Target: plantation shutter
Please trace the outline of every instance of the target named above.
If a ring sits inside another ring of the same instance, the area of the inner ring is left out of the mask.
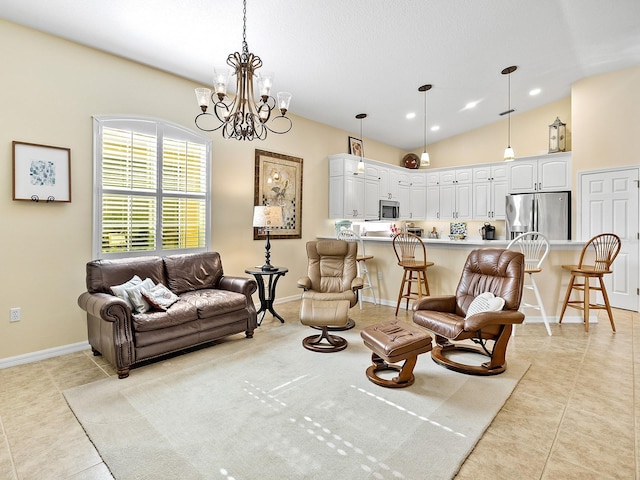
[[[102,147],[96,153],[96,169],[100,172],[96,186],[98,207],[94,216],[99,225],[94,230],[98,236],[96,257],[124,256],[131,252],[167,253],[206,250],[210,229],[209,210],[208,167],[210,163],[210,142],[200,136],[163,122],[153,122],[146,120],[121,120],[98,121],[98,145]]]

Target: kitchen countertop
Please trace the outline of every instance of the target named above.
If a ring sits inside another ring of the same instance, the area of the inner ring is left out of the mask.
[[[470,237],[463,240],[451,240],[447,238],[434,239],[430,238],[421,238],[426,245],[437,247],[458,247],[462,248],[467,247],[488,247],[492,246],[499,247],[506,247],[510,241],[504,239],[490,240],[483,240],[479,237]],[[552,247],[558,247],[566,249],[581,249],[584,245],[586,241],[576,240],[550,240],[549,242]],[[392,236],[361,236],[362,240],[366,242],[385,243],[392,243]],[[318,236],[319,239],[333,239],[337,237],[325,235],[323,236]]]

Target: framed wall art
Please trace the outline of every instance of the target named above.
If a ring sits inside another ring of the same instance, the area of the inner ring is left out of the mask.
[[[270,239],[300,239],[302,235],[302,201],[303,159],[296,157],[255,149],[255,177],[254,206],[281,206],[283,210],[283,226],[273,228],[270,233]],[[266,239],[265,233],[254,227],[254,240]]]
[[[71,188],[70,149],[66,148],[13,141],[13,200],[53,202],[71,202]]]
[[[349,154],[351,154],[357,156],[363,156],[363,143],[361,139],[353,138],[355,137],[348,137],[349,143]]]

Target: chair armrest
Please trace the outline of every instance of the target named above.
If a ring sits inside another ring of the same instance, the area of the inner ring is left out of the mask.
[[[303,288],[305,291],[310,289],[311,287],[311,279],[308,277],[303,277],[297,280],[297,287],[299,288]]]
[[[492,312],[482,312],[471,316],[465,320],[465,330],[470,331],[474,331],[482,328],[488,326],[510,324],[520,324],[525,320],[525,315],[519,311],[503,310],[504,311]]]
[[[252,278],[233,276],[223,276],[220,280],[218,285],[219,289],[229,291],[240,293],[249,298],[257,289],[257,282]]]
[[[441,295],[439,296],[428,296],[415,300],[412,307],[412,311],[425,310],[454,313],[456,310],[456,297],[453,295]]]
[[[78,305],[92,316],[111,322],[115,322],[119,324],[124,324],[131,315],[131,310],[124,300],[116,296],[104,293],[95,293],[83,292],[78,299]]]
[[[355,292],[355,291],[363,288],[364,283],[363,278],[359,277],[355,277],[352,282],[351,285],[351,290]]]

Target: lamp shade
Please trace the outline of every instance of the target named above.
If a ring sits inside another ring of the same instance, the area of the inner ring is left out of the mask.
[[[254,206],[253,227],[268,228],[280,227],[284,225],[282,207],[278,206]]]

